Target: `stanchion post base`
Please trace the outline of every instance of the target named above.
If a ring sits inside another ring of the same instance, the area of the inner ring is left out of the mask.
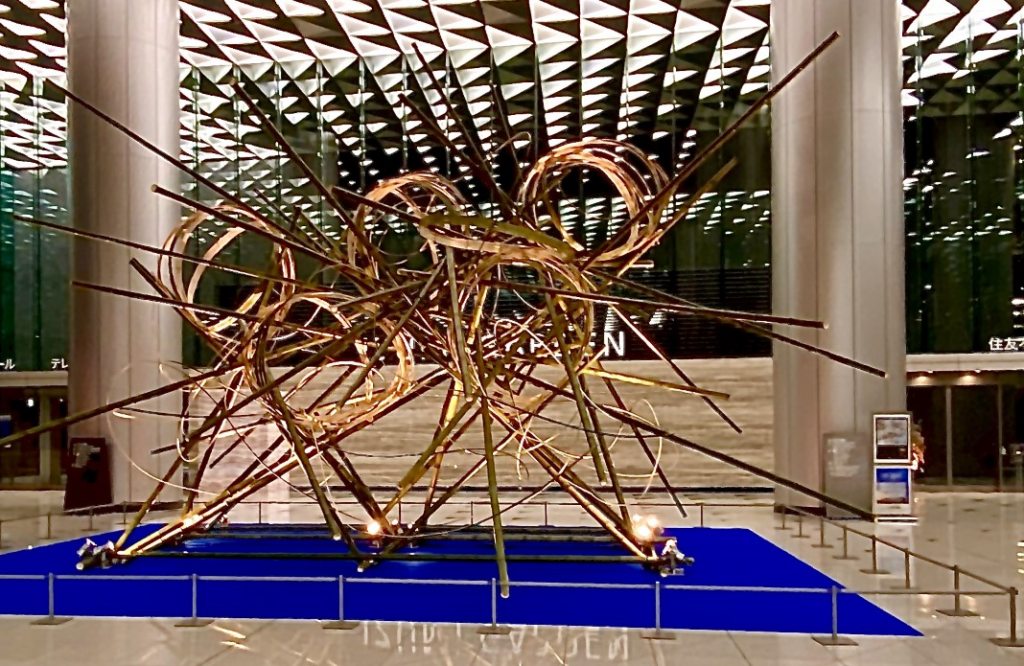
[[[833,548],[833,544],[824,543],[826,544],[818,543],[811,546],[814,548],[825,549],[829,549]]]
[[[850,561],[854,561],[858,559],[857,557],[848,555],[838,555],[833,557],[833,559],[837,560]]]
[[[333,621],[329,621],[321,623],[322,630],[337,630],[346,631],[355,629],[360,626],[360,622],[356,621],[340,620]]]
[[[997,646],[1009,648],[1024,648],[1024,642],[1020,639],[1012,640],[1009,638],[1004,638],[1000,637],[990,639],[991,642]]]
[[[641,638],[651,640],[676,640],[676,635],[671,632],[660,629],[658,630],[647,631],[641,633]]]
[[[810,538],[810,534],[796,534],[792,536],[792,538],[801,539],[805,539]]]
[[[477,633],[483,635],[509,635],[511,632],[511,627],[506,625],[483,625],[478,629]]]
[[[828,635],[811,636],[814,641],[821,645],[829,647],[838,646],[856,646],[860,645],[856,641],[849,637],[840,635],[836,636]]]
[[[886,570],[880,569],[860,569],[861,573],[873,575],[888,575],[892,572]]]
[[[213,621],[212,619],[198,618],[189,618],[175,623],[174,626],[180,628],[199,628],[209,626]]]
[[[936,612],[943,615],[951,617],[980,617],[980,614],[966,609],[948,609],[944,610],[937,610]]]
[[[48,616],[35,620],[30,623],[35,626],[57,626],[65,624],[71,621],[73,618],[69,617],[55,616]]]

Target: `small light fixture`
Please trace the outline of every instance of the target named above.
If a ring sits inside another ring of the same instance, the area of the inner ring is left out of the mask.
[[[646,543],[653,541],[663,530],[659,520],[655,515],[641,516],[638,514],[633,516],[633,533],[639,541]]]

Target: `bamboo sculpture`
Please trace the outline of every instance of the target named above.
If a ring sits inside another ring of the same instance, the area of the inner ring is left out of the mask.
[[[84,553],[83,565],[130,560],[209,529],[252,494],[298,470],[305,476],[326,526],[345,554],[367,565],[399,552],[409,540],[428,535],[431,517],[474,478],[485,474],[490,498],[490,522],[503,593],[508,583],[496,456],[510,456],[543,472],[542,488],[557,485],[633,558],[650,566],[672,568],[683,560],[674,541],[660,538],[657,524],[629,515],[609,436],[599,424],[610,419],[631,434],[670,493],[672,489],[647,439],[662,438],[859,514],[858,509],[662,429],[627,408],[616,387],[632,383],[698,397],[738,431],[716,402],[728,396],[699,386],[633,323],[628,313],[661,311],[711,318],[878,375],[882,372],[778,333],[777,326],[822,327],[820,322],[770,315],[709,309],[633,282],[625,276],[734,165],[729,163],[682,206],[670,207],[685,180],[837,38],[831,36],[673,178],[635,147],[608,139],[587,139],[564,145],[539,158],[508,193],[496,183],[483,150],[463,126],[438,81],[432,83],[469,148],[460,151],[427,114],[405,99],[425,128],[464,164],[495,202],[489,216],[476,211],[453,182],[433,173],[413,173],[386,180],[361,196],[321,182],[239,84],[233,86],[281,148],[312,182],[344,227],[344,237],[336,241],[299,215],[264,215],[66,90],[66,95],[197,179],[223,199],[212,207],[156,186],[155,191],[195,210],[158,249],[74,230],[76,234],[147,249],[158,256],[156,272],[132,262],[154,291],[152,295],[81,284],[76,286],[162,303],[177,310],[217,355],[212,368],[156,390],[14,436],[6,442],[122,409],[165,392],[201,392],[214,383],[227,388],[208,417],[173,446],[179,455],[115,544]],[[377,498],[346,449],[346,440],[433,390],[445,393],[435,432],[388,498]],[[603,177],[625,204],[630,219],[596,248],[585,248],[565,227],[551,198],[566,175],[581,168]],[[592,340],[596,307],[608,308],[679,380],[670,382],[610,370]],[[246,429],[231,426],[231,418],[252,405],[281,433],[239,477],[203,501],[197,493],[207,468],[245,438]],[[198,466],[181,518],[136,541],[128,538],[187,460]],[[573,404],[586,447],[573,453],[534,433],[532,425],[558,399]],[[234,272],[257,282],[238,307],[230,310],[196,303],[197,285],[207,271]],[[221,261],[222,250],[245,233],[261,237],[273,247],[274,270],[261,272]],[[442,462],[465,433],[482,431],[484,447],[474,463],[448,488],[437,485]],[[366,526],[347,523],[325,490],[324,469],[351,494],[370,518]],[[420,265],[397,260],[382,249],[382,236],[399,225],[418,238]],[[396,524],[390,514],[425,477],[428,490],[421,514],[408,524]],[[209,221],[221,222],[218,236],[200,256],[188,252],[196,231]],[[330,282],[300,279],[295,264],[300,255],[334,275]],[[520,318],[500,317],[494,304],[513,293],[529,314]],[[296,393],[319,377],[333,378],[315,400],[297,402]],[[561,381],[540,380],[533,371],[542,365],[561,369]],[[587,387],[600,382],[613,401],[599,404]],[[430,372],[416,373],[416,354],[431,364]]]

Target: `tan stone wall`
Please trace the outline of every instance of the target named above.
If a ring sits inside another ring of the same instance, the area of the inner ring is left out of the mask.
[[[770,359],[712,359],[684,361],[680,365],[697,385],[731,394],[720,406],[744,429],[741,435],[733,431],[699,397],[666,390],[619,383],[618,388],[627,406],[643,417],[655,420],[662,428],[761,467],[772,468],[772,368]],[[346,440],[344,447],[369,485],[395,484],[426,447],[435,429],[447,384],[376,422],[370,428]],[[702,455],[682,450],[678,445],[649,438],[650,446],[661,449],[662,464],[673,484],[681,486],[764,486],[768,483]],[[536,419],[532,430],[542,437],[554,437],[551,444],[576,455],[587,450],[586,438],[578,428],[578,415],[573,401],[559,399],[542,412],[545,417],[572,425],[568,427]],[[606,418],[601,423],[614,447],[614,458],[625,484],[645,484],[653,469],[628,430]],[[446,456],[441,478],[443,484],[455,480],[479,457],[483,447],[482,428],[477,424],[460,439],[456,448]],[[517,466],[514,445],[498,460],[501,484],[541,485],[547,475],[524,454],[526,465]],[[679,382],[671,369],[659,362],[618,361],[605,365],[611,371]],[[591,389],[597,401],[612,403],[601,382],[591,380]],[[553,382],[562,377],[561,369],[538,369],[538,376]],[[303,394],[311,395],[330,381],[329,376],[312,381]],[[593,471],[580,463],[575,469],[593,481]],[[486,483],[483,472],[473,480],[474,485]],[[301,475],[292,474],[293,482],[305,483]],[[270,442],[276,431],[258,440]],[[251,459],[251,454],[242,451],[243,458]]]

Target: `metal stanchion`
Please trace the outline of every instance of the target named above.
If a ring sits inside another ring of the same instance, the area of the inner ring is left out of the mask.
[[[398,510],[398,520],[400,526],[403,522],[402,517],[402,503],[401,499],[400,499],[397,506]]]
[[[850,556],[848,550],[848,537],[849,531],[843,525],[842,530],[842,541],[843,547],[841,556],[835,556],[834,559],[841,560],[856,560],[857,558]]]
[[[47,576],[48,590],[48,616],[34,621],[31,624],[38,626],[55,626],[64,624],[72,620],[70,617],[59,617],[55,615],[55,575],[51,573]]]
[[[797,530],[797,534],[793,535],[793,538],[810,538],[803,533],[803,514],[798,512],[797,517],[797,524],[798,522]]]
[[[548,502],[545,501],[543,505],[544,521],[544,525],[547,526],[549,525],[549,509]]]
[[[790,530],[791,528],[786,526],[786,519],[788,511],[785,507],[781,507],[781,525],[776,527],[775,529],[780,530]]]
[[[259,501],[257,504],[258,510],[258,524],[263,525],[263,502]]]
[[[700,521],[700,526],[703,527],[705,526],[705,507],[702,502],[699,507]]]
[[[653,631],[641,633],[642,638],[658,640],[676,640],[673,634],[662,629],[661,614],[661,584],[659,580],[654,583],[655,596],[654,594],[655,610],[655,626]]]
[[[1009,589],[1008,593],[1009,603],[1009,636],[1005,638],[1000,637],[991,639],[992,643],[1003,647],[1020,648],[1024,647],[1024,643],[1018,639],[1017,632],[1017,601],[1018,589],[1014,587]]]
[[[511,633],[511,627],[507,626],[498,625],[497,620],[497,579],[491,578],[491,621],[490,625],[484,625],[478,629],[478,634],[491,635],[507,635]]]
[[[877,555],[877,539],[874,537],[871,538],[871,569],[861,569],[862,573],[877,575],[885,575],[890,573],[889,571],[878,568]]]
[[[52,539],[52,514],[47,512],[46,519],[46,539]]]
[[[338,576],[338,619],[334,621],[325,622],[321,625],[323,629],[332,630],[349,630],[357,628],[360,623],[356,621],[345,620],[344,607],[344,576]]]
[[[127,525],[127,516],[128,506],[127,502],[122,502],[122,525]]]
[[[4,522],[0,521],[0,547],[2,547],[2,537],[3,531],[2,526],[3,528],[3,523]]]
[[[952,568],[954,576],[954,605],[953,609],[939,610],[937,612],[944,615],[954,617],[980,617],[978,613],[962,608],[960,590],[960,569],[958,565],[954,565]]]
[[[856,646],[859,644],[849,637],[839,635],[838,628],[838,588],[834,586],[831,589],[831,634],[826,636],[812,636],[813,640],[824,646]]]
[[[475,524],[474,512],[474,502],[471,501],[469,504],[470,514],[470,522],[471,524]]]
[[[832,548],[832,545],[825,542],[825,521],[824,517],[819,517],[819,543],[813,545],[812,547],[821,549]]]
[[[913,589],[911,577],[911,552],[907,549],[903,549],[904,555],[904,587],[901,589],[909,590]]]
[[[191,617],[187,619],[175,623],[174,627],[193,628],[205,627],[212,623],[212,619],[202,619],[198,617],[198,582],[199,578],[197,574],[191,574]]]

